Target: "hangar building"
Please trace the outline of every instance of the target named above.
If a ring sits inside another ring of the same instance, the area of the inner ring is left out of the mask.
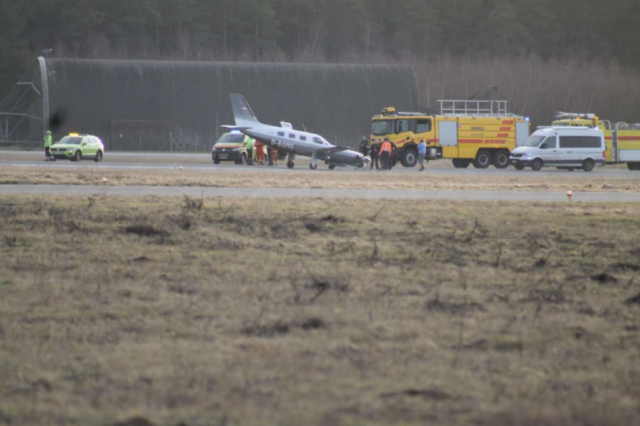
[[[102,138],[109,150],[146,150],[207,151],[223,130],[219,125],[234,124],[228,93],[244,94],[261,122],[277,125],[281,121],[291,122],[294,127],[321,134],[331,141],[353,146],[358,143],[361,135],[370,133],[371,117],[384,107],[392,105],[409,111],[418,110],[417,83],[411,66],[319,64],[231,63],[213,62],[61,59],[47,59],[39,57],[0,104],[0,142],[41,141],[44,131],[49,128],[57,139],[70,132],[94,134]]]

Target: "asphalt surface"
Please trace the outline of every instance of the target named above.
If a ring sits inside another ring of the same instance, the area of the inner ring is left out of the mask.
[[[308,169],[308,160],[302,159],[296,162],[295,169],[288,169],[283,161],[276,167],[255,166],[251,167],[232,164],[207,164],[180,162],[178,157],[175,162],[161,163],[144,162],[145,154],[135,154],[140,156],[141,162],[120,162],[114,161],[99,163],[88,161],[73,163],[69,161],[61,160],[53,162],[37,161],[0,161],[0,167],[29,167],[47,169],[62,168],[110,170],[174,170],[181,167],[185,170],[193,170],[214,172],[219,171],[245,173],[249,171],[262,171],[274,173],[289,173],[293,171],[306,171],[312,173],[334,173],[338,171],[345,172],[372,173],[376,171],[368,169],[364,170],[351,167],[339,167],[332,171],[322,164],[314,172]],[[471,167],[467,169],[456,169],[452,167],[442,167],[442,163],[434,167],[432,162],[432,166],[427,165],[422,174],[442,176],[500,176],[519,177],[524,176],[547,177],[559,176],[580,179],[586,176],[593,178],[598,177],[614,179],[635,179],[640,180],[640,172],[633,172],[626,169],[617,168],[597,167],[590,173],[578,171],[571,172],[549,168],[536,172],[526,169],[522,171],[518,171],[511,167],[504,170],[490,168],[482,170]],[[418,168],[406,168],[398,166],[386,174],[410,174],[418,173]],[[449,160],[438,160],[438,163],[444,162]]]
[[[117,196],[177,196],[208,197],[263,198],[340,198],[363,199],[415,200],[498,201],[545,202],[569,202],[565,192],[515,191],[405,190],[317,189],[259,188],[222,188],[198,187],[129,186],[39,185],[0,185],[0,194],[51,195],[65,195],[88,196],[104,195]],[[602,202],[613,203],[640,202],[640,193],[628,193],[574,192],[570,202]]]

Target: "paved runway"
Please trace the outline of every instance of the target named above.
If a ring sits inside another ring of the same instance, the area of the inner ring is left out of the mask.
[[[69,168],[85,170],[95,169],[102,170],[175,170],[181,167],[186,170],[208,171],[214,173],[218,171],[243,173],[259,171],[274,173],[290,173],[294,171],[305,171],[311,173],[329,173],[342,172],[375,173],[375,170],[364,170],[351,167],[340,167],[332,171],[324,165],[320,165],[315,172],[308,169],[308,160],[304,159],[297,161],[295,169],[289,169],[281,162],[278,167],[255,166],[253,167],[230,164],[220,164],[220,165],[180,162],[176,159],[175,163],[161,163],[145,162],[142,154],[140,162],[119,162],[115,161],[100,163],[85,161],[78,163],[60,160],[55,162],[35,161],[0,161],[0,167],[27,167],[40,168],[49,170],[57,168]],[[439,160],[434,167],[433,163],[421,174],[441,176],[465,176],[554,177],[560,176],[570,178],[580,179],[586,177],[594,178],[627,179],[640,180],[640,172],[619,168],[599,167],[590,173],[579,171],[570,172],[551,168],[536,172],[530,170],[518,171],[513,168],[502,170],[491,168],[482,170],[471,167],[467,169],[456,169],[452,167],[443,167],[443,163],[449,160]],[[386,174],[418,174],[418,168],[406,168],[398,166]]]
[[[341,198],[364,199],[415,200],[497,201],[546,202],[568,202],[565,192],[517,191],[489,191],[429,190],[370,190],[348,189],[298,189],[276,188],[232,188],[186,187],[139,186],[31,185],[0,185],[0,194],[55,195],[74,195],[89,196],[100,195],[123,196],[160,196],[223,197],[248,198]],[[571,202],[640,202],[640,193],[574,192]]]

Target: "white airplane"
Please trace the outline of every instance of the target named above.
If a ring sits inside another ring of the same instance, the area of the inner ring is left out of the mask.
[[[221,127],[238,130],[246,135],[265,144],[281,153],[288,154],[287,168],[293,168],[295,155],[309,156],[312,160],[309,167],[314,171],[317,167],[317,161],[325,161],[331,170],[338,166],[345,166],[349,165],[361,168],[371,162],[370,158],[348,148],[333,145],[319,135],[292,129],[288,123],[281,123],[282,127],[263,124],[259,122],[243,96],[239,94],[230,94],[231,102],[236,126],[225,125]]]

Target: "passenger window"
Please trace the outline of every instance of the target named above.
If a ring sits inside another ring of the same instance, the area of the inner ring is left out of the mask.
[[[285,135],[285,133],[283,132],[278,132],[278,136],[284,137]]]
[[[409,131],[409,120],[396,120],[396,134],[404,133]]]
[[[423,133],[430,132],[431,130],[431,121],[429,120],[418,120],[416,123],[416,129],[415,133]]]
[[[300,140],[305,141],[307,140],[307,137],[305,136],[300,136]]]
[[[294,134],[289,134],[289,138],[294,139],[296,138],[296,135]]]
[[[544,143],[546,144],[548,149],[556,149],[556,138],[554,137],[550,137],[546,139]]]

